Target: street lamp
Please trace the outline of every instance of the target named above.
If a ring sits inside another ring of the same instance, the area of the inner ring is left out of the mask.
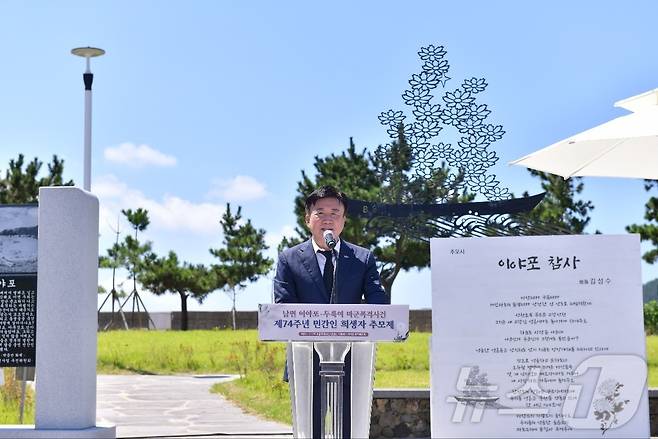
[[[83,79],[85,87],[85,105],[84,128],[84,183],[83,188],[90,192],[91,184],[91,117],[92,95],[92,89],[93,75],[90,70],[90,58],[100,56],[106,53],[103,49],[90,47],[79,47],[71,50],[72,54],[86,58],[86,70],[83,75]]]

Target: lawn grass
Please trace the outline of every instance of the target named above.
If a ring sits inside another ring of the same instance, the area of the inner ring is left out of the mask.
[[[145,374],[218,373],[247,374],[249,368],[262,366],[255,357],[263,356],[265,351],[273,352],[272,367],[282,372],[285,356],[285,343],[260,343],[256,330],[241,330],[159,331],[131,330],[102,332],[98,334],[97,372],[101,374]],[[396,379],[393,375],[398,372],[404,372],[405,376],[413,377],[414,387],[428,386],[429,379],[428,333],[413,333],[405,343],[382,343],[378,346],[376,369],[393,378],[381,378],[388,383],[385,387],[408,387],[406,380]],[[423,374],[427,375],[423,382],[422,378]]]
[[[212,390],[225,396],[246,410],[273,420],[290,423],[289,395],[287,386],[281,379],[285,356],[285,343],[259,343],[256,330],[159,331],[131,330],[102,332],[98,334],[97,373],[102,374],[214,374],[222,373],[240,374],[242,378],[232,382],[215,385]],[[429,388],[429,333],[413,333],[405,343],[382,343],[378,346],[376,366],[375,388]],[[16,397],[16,382],[6,378],[0,401],[0,423],[18,423],[18,403]],[[647,336],[648,377],[649,387],[658,387],[658,336]],[[25,422],[34,423],[33,394],[29,394]],[[4,369],[6,374],[14,369]]]
[[[647,379],[649,387],[658,387],[658,335],[646,336],[647,341],[646,346],[646,354],[648,370],[648,377]]]
[[[241,345],[248,343],[257,343],[257,330],[243,330],[239,331],[223,330],[174,331],[128,330],[130,331],[117,331],[99,332],[98,337],[97,370],[98,374],[174,374],[193,373],[200,374],[221,372],[226,373],[239,373],[237,357],[240,353]]]

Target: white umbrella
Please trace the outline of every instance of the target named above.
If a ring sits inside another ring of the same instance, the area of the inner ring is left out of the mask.
[[[573,176],[595,176],[658,179],[658,88],[654,90],[616,102],[614,106],[628,109],[632,112],[553,144],[509,163],[562,176],[566,179]]]

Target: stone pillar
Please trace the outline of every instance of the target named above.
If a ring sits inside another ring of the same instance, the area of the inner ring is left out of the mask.
[[[38,267],[37,295],[36,402],[36,429],[87,428],[96,425],[96,372],[98,248],[98,220],[99,210],[97,197],[74,187],[46,187],[40,189],[39,210]]]
[[[0,437],[115,437],[115,427],[96,427],[96,376],[98,245],[99,206],[97,198],[90,193],[74,187],[43,187],[39,190],[37,312],[36,355],[36,425],[12,429],[0,428]]]

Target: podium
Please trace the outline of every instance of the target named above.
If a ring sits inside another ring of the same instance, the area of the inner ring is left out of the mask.
[[[408,305],[282,304],[259,304],[259,338],[263,341],[288,341],[287,364],[292,408],[293,432],[295,438],[311,438],[313,434],[313,400],[319,396],[313,394],[313,354],[315,350],[320,360],[320,378],[321,436],[325,438],[343,438],[343,408],[344,404],[343,385],[344,380],[350,380],[350,437],[365,438],[369,436],[376,347],[376,341],[404,341],[408,335]],[[345,376],[345,357],[351,351],[351,376]]]

